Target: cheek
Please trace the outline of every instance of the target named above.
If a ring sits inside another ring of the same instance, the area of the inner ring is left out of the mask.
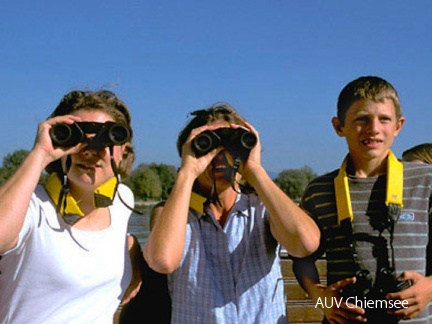
[[[113,155],[114,159],[117,163],[121,161],[124,153],[124,148],[121,146],[114,146]]]

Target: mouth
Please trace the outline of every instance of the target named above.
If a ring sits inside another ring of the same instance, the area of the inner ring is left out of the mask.
[[[215,169],[223,169],[227,168],[228,163],[227,162],[225,159],[220,159],[216,160],[213,160],[213,163],[212,164]]]
[[[214,158],[212,162],[213,170],[216,172],[225,172],[230,167],[227,159],[225,155],[226,154],[219,154]]]
[[[98,168],[100,168],[100,166],[96,164],[87,164],[77,163],[76,166],[81,169],[87,171],[94,171]]]
[[[366,146],[373,146],[371,147],[376,146],[382,143],[384,141],[377,139],[364,139],[366,140],[362,140],[361,143]]]

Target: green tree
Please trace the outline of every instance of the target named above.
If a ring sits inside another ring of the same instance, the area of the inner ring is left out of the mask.
[[[302,168],[298,169],[286,169],[280,172],[276,178],[275,177],[275,182],[288,196],[294,200],[299,200],[301,197],[307,185],[311,180],[318,175],[313,171],[311,167],[307,166],[303,166]]]
[[[160,200],[162,193],[162,188],[159,176],[155,170],[151,169],[149,165],[145,163],[142,163],[134,170],[125,183],[129,185],[134,193],[136,199],[149,200]]]
[[[20,149],[6,155],[3,159],[3,163],[1,168],[0,169],[0,184],[3,184],[18,168],[26,157],[28,155],[29,151],[24,149]]]
[[[174,165],[160,164],[152,163],[149,167],[157,173],[159,177],[161,185],[162,192],[160,198],[165,201],[168,197],[174,184],[176,176],[176,169]]]

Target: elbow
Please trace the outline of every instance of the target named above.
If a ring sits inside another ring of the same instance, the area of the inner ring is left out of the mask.
[[[172,263],[166,262],[154,262],[148,265],[155,271],[162,274],[168,274],[166,275],[173,273],[178,267],[178,266]]]
[[[302,244],[292,245],[292,249],[288,250],[289,254],[297,258],[303,258],[307,257],[311,255],[318,250],[318,249],[320,245],[320,238],[319,231],[317,235],[309,235],[303,238],[298,239],[301,243]]]
[[[319,236],[313,239],[308,242],[307,246],[305,246],[305,250],[303,255],[300,257],[305,257],[309,256],[317,251],[320,245],[320,238]]]
[[[144,258],[150,268],[155,271],[162,274],[170,274],[174,272],[179,266],[180,262],[180,260],[177,261],[173,258],[167,255],[157,254],[159,255],[154,255],[145,250],[144,251]]]
[[[302,237],[303,245],[303,252],[297,257],[306,257],[312,254],[317,251],[320,245],[321,236],[321,232],[316,224],[314,224],[314,226],[308,231],[306,235]]]
[[[309,256],[318,250],[318,249],[320,245],[320,235],[319,230],[315,235],[311,235],[307,237],[304,242],[303,249],[302,253],[297,256],[303,258]]]

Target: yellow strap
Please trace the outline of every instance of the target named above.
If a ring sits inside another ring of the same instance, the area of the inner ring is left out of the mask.
[[[50,197],[57,207],[62,186],[61,182],[56,173],[52,173],[48,179],[46,185],[45,183],[45,188]],[[71,214],[75,215],[84,216],[84,213],[82,212],[74,198],[69,194],[63,199],[66,199],[66,204],[64,204],[64,200],[61,202],[60,209],[60,214],[62,215]]]
[[[113,177],[108,180],[95,189],[94,194],[94,195],[98,195],[106,197],[112,202],[114,198],[116,192],[118,181],[116,177]],[[95,200],[93,205],[97,208],[98,207],[106,207],[104,206],[98,206]]]
[[[403,207],[403,163],[397,160],[393,153],[390,151],[388,158],[387,169],[387,179],[386,202],[385,200],[386,205],[393,204]]]
[[[403,164],[399,161],[390,150],[387,161],[387,173],[386,196],[386,205],[393,204],[403,207]],[[343,220],[349,218],[352,222],[353,218],[353,214],[349,188],[348,178],[346,170],[348,155],[344,160],[334,181],[337,208],[338,224]]]
[[[101,207],[105,207],[108,205],[99,206],[97,202],[102,199],[94,199],[98,196],[106,197],[106,201],[112,202],[116,192],[118,182],[116,177],[112,177],[97,188],[94,192],[94,197],[93,201],[96,208]],[[74,197],[68,193],[63,199],[60,205],[60,214],[64,216],[65,215],[72,215],[85,216],[78,205]],[[62,186],[61,182],[56,173],[52,173],[49,177],[45,186],[47,192],[55,205],[58,205],[58,202]],[[66,204],[64,203],[64,199],[66,199]]]
[[[351,200],[349,190],[348,178],[346,172],[346,168],[348,159],[348,155],[344,160],[337,176],[334,180],[337,209],[338,225],[343,220],[349,217],[352,222],[353,216]]]
[[[206,198],[192,191],[190,201],[190,205],[189,203],[190,208],[200,213],[200,214],[204,214],[204,204],[206,200]]]

